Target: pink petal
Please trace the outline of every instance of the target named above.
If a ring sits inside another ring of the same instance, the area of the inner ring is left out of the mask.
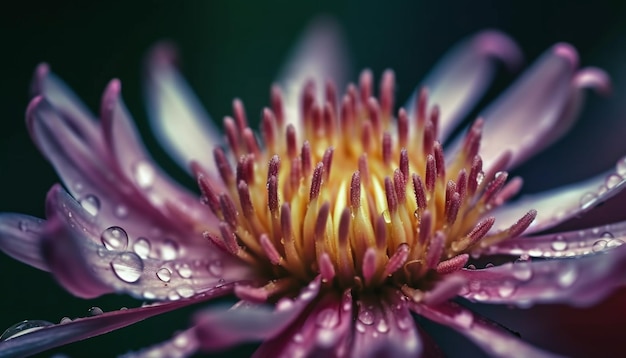
[[[190,356],[197,352],[199,345],[194,328],[191,328],[176,334],[169,340],[145,349],[141,349],[140,351],[127,353],[119,357],[121,358],[144,358],[167,357],[171,357],[182,358]]]
[[[101,231],[95,223],[95,218],[87,212],[58,186],[52,189],[48,195],[47,208],[49,219],[43,234],[42,251],[51,271],[64,287],[77,296],[90,298],[110,292],[125,292],[144,299],[174,300],[189,297],[227,283],[245,280],[254,277],[247,266],[217,249],[208,242],[198,246],[187,245],[171,240],[158,240],[129,236],[122,227],[114,227]],[[143,244],[138,246],[140,242],[147,243],[148,247]]]
[[[522,60],[522,55],[518,46],[511,38],[504,34],[496,31],[484,31],[473,36],[458,44],[447,53],[413,94],[405,106],[412,117],[413,115],[416,97],[423,86],[429,90],[429,103],[438,105],[441,110],[440,121],[440,138],[445,140],[448,136],[482,96],[491,82],[497,68],[495,60],[501,61],[508,67],[512,69],[518,68]]]
[[[196,330],[201,348],[207,350],[223,349],[240,343],[263,340],[275,337],[283,331],[300,316],[313,300],[317,298],[321,281],[317,279],[302,290],[298,297],[294,299],[284,298],[279,301],[274,308],[266,305],[248,304],[244,303],[229,309],[213,309],[199,314],[196,320]]]
[[[479,346],[489,355],[495,357],[519,358],[534,357],[557,357],[557,355],[543,351],[539,349],[529,345],[514,335],[495,323],[491,322],[452,302],[447,302],[436,306],[430,306],[417,303],[411,303],[411,307],[414,312],[432,321],[453,329],[462,334]]]
[[[177,53],[170,44],[161,44],[154,47],[149,55],[147,63],[147,77],[143,88],[147,98],[147,107],[152,130],[160,143],[172,157],[184,170],[191,172],[190,165],[191,161],[196,161],[200,163],[211,172],[218,173],[211,155],[213,148],[222,142],[218,130],[187,83],[175,67]]]
[[[107,333],[111,331],[125,327],[153,316],[225,295],[232,292],[233,285],[227,285],[191,298],[174,302],[154,304],[131,309],[108,312],[97,316],[76,319],[70,322],[58,324],[40,329],[11,339],[0,342],[0,356],[7,357],[28,356],[56,347]]]
[[[605,252],[578,258],[515,262],[479,270],[463,270],[459,273],[468,280],[467,289],[461,295],[471,300],[492,303],[508,303],[526,307],[538,303],[563,303],[579,306],[590,306],[605,298],[619,287],[626,284],[626,277],[622,274],[626,268],[626,246],[604,250]]]
[[[44,220],[21,214],[3,213],[0,216],[0,250],[17,260],[44,271],[50,271],[41,254],[39,247]]]
[[[514,202],[510,202],[495,210],[492,214],[496,219],[494,230],[502,230],[511,225],[531,209],[535,209],[538,213],[536,219],[524,233],[531,233],[538,232],[554,226],[572,217],[581,215],[603,202],[617,194],[623,189],[626,182],[626,159],[620,159],[615,168],[589,179],[563,187],[539,193],[527,195]]]
[[[587,229],[565,232],[560,232],[536,236],[511,238],[485,248],[478,249],[476,253],[480,255],[496,255],[500,254],[518,256],[542,257],[546,258],[557,257],[568,257],[588,255],[602,251],[620,245],[626,241],[626,222],[621,222],[612,224],[599,226]]]
[[[318,100],[322,99],[325,80],[332,80],[340,89],[347,83],[348,67],[347,55],[339,26],[332,20],[328,18],[318,18],[307,28],[304,34],[298,41],[298,45],[292,51],[278,78],[278,82],[283,90],[284,113],[287,123],[291,123],[298,129],[300,121],[300,99],[305,82],[310,79],[315,80]]]
[[[323,295],[310,311],[300,316],[289,328],[270,340],[264,342],[255,353],[254,357],[266,357],[271,356],[275,357],[320,356],[333,356],[340,357],[348,355],[351,347],[353,322],[352,299],[350,291],[346,291],[342,296],[335,292],[329,292]]]
[[[399,291],[394,289],[387,289],[378,296],[363,295],[357,302],[358,310],[355,326],[354,340],[351,355],[355,357],[419,357],[424,348],[416,329],[415,323],[408,308],[407,301]]]
[[[488,168],[503,151],[510,150],[513,155],[508,168],[514,167],[544,148],[549,144],[548,139],[555,140],[551,133],[558,124],[559,120],[570,95],[571,81],[577,66],[578,56],[574,48],[566,44],[557,44],[547,51],[535,63],[518,81],[498,98],[495,102],[478,116],[485,119],[480,153],[483,159],[484,166]]]

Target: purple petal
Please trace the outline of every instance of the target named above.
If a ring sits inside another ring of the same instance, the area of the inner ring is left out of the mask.
[[[365,295],[357,301],[359,307],[355,324],[355,334],[351,355],[355,357],[419,357],[424,348],[416,329],[415,323],[408,309],[407,301],[399,291],[394,289],[388,289],[381,293],[381,296],[373,296]]]
[[[347,56],[339,26],[329,18],[317,18],[306,30],[304,34],[298,41],[298,45],[292,52],[280,73],[278,81],[283,90],[284,110],[286,120],[297,128],[299,127],[301,93],[307,80],[315,80],[318,100],[323,98],[324,81],[332,79],[339,88],[343,88],[347,80],[348,70]]]
[[[178,333],[171,339],[151,347],[140,350],[141,351],[127,353],[119,357],[121,358],[143,358],[166,357],[171,357],[182,358],[190,356],[197,352],[199,345],[194,328],[190,328],[182,332]]]
[[[93,297],[110,292],[125,292],[144,299],[174,300],[189,297],[227,283],[249,279],[254,277],[249,268],[239,261],[223,253],[207,242],[194,246],[189,243],[185,245],[177,241],[148,239],[144,237],[130,236],[122,227],[113,227],[101,231],[95,223],[95,219],[57,185],[49,192],[47,204],[49,221],[45,228],[42,251],[52,272],[65,288],[76,295],[83,297]]]
[[[581,256],[596,253],[620,245],[626,241],[626,222],[621,222],[587,229],[567,232],[560,232],[536,236],[511,238],[485,248],[478,249],[476,253],[482,255],[496,255],[500,254],[518,256],[523,256],[551,258]]]
[[[2,213],[0,216],[0,250],[17,260],[44,271],[50,271],[40,252],[40,246],[42,227],[45,221],[34,217],[20,214]]]
[[[526,307],[536,303],[563,303],[579,306],[590,306],[605,298],[619,287],[626,284],[626,278],[623,273],[626,269],[626,246],[609,249],[597,254],[578,258],[545,260],[531,262],[527,261],[506,264],[479,270],[463,270],[459,273],[468,280],[467,289],[460,294],[471,300],[492,303],[508,303]]]
[[[464,335],[484,350],[489,355],[495,357],[505,357],[509,358],[516,357],[522,358],[531,357],[557,357],[557,355],[543,351],[539,349],[529,345],[511,333],[495,323],[491,322],[452,302],[447,302],[436,306],[431,306],[415,303],[411,305],[413,311],[432,321],[453,329]]]
[[[527,195],[514,202],[510,202],[495,210],[492,214],[496,220],[493,230],[501,230],[510,226],[531,209],[535,209],[538,213],[536,219],[525,232],[532,233],[544,230],[563,222],[568,219],[582,214],[617,194],[623,189],[626,183],[626,159],[620,159],[614,168],[590,179],[563,187],[535,194]]]
[[[198,314],[196,328],[201,348],[207,350],[212,350],[226,348],[240,343],[263,340],[275,337],[287,328],[291,323],[295,321],[317,296],[320,288],[320,279],[311,282],[294,300],[287,298],[280,299],[274,308],[266,305],[242,304],[231,309],[214,309]]]
[[[508,168],[514,167],[544,148],[549,144],[548,139],[555,140],[551,133],[557,125],[570,94],[571,82],[577,66],[578,57],[574,48],[566,44],[557,44],[549,50],[510,88],[499,97],[495,102],[478,116],[485,119],[480,153],[485,167],[490,167],[500,154],[509,149],[513,155]]]
[[[107,333],[114,330],[119,329],[151,317],[157,315],[193,304],[209,300],[232,292],[233,285],[227,285],[191,298],[174,302],[155,304],[131,309],[109,312],[96,316],[81,318],[65,323],[58,324],[40,329],[11,339],[0,342],[0,356],[5,357],[29,356],[52,348]]]
[[[342,296],[334,292],[325,293],[310,311],[300,316],[298,320],[285,331],[270,340],[263,343],[255,353],[254,357],[263,357],[272,356],[276,357],[319,356],[333,356],[340,357],[347,356],[351,349],[353,323],[352,298],[350,291],[346,291]]]
[[[506,66],[512,69],[518,68],[522,60],[522,55],[518,46],[511,38],[504,34],[496,31],[484,31],[458,44],[448,52],[416,90],[405,105],[410,115],[413,115],[416,97],[423,86],[429,90],[429,103],[438,105],[441,110],[440,119],[441,126],[440,139],[446,139],[451,132],[483,95],[495,74],[496,60],[502,61]]]
[[[150,122],[153,132],[161,144],[178,164],[185,170],[190,172],[190,164],[192,160],[200,163],[211,172],[217,172],[213,160],[206,160],[207,153],[211,153],[214,147],[222,142],[219,132],[193,92],[175,67],[176,57],[175,51],[170,44],[161,44],[152,49],[147,62],[147,77],[144,87]]]

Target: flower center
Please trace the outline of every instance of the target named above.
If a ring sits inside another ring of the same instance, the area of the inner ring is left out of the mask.
[[[402,108],[394,118],[394,75],[390,70],[383,73],[378,98],[372,96],[373,82],[371,72],[363,71],[358,86],[349,85],[341,101],[337,103],[335,86],[327,82],[323,104],[316,101],[314,82],[309,82],[304,86],[300,105],[301,119],[298,123],[284,115],[282,95],[277,87],[272,88],[272,109],[263,110],[261,132],[265,146],[261,148],[247,122],[241,101],[234,101],[234,118],[225,117],[224,124],[230,151],[238,163],[232,168],[224,151],[216,147],[214,154],[224,186],[220,189],[198,165],[195,169],[205,202],[220,219],[219,230],[208,230],[205,235],[220,247],[257,267],[273,280],[263,290],[271,293],[297,284],[302,285],[320,274],[324,282],[346,288],[374,289],[386,283],[422,290],[429,288],[435,278],[462,269],[469,259],[469,251],[479,245],[488,245],[523,232],[534,219],[535,211],[528,213],[509,229],[495,234],[488,233],[496,220],[486,214],[517,193],[522,183],[517,178],[506,184],[507,173],[503,171],[511,154],[505,153],[485,173],[478,153],[482,123],[480,119],[471,127],[452,161],[445,162],[442,145],[438,141],[439,107],[428,103],[427,90],[422,90],[410,115]]]

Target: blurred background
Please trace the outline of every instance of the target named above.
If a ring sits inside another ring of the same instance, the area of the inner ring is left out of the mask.
[[[584,178],[587,174],[605,169],[626,151],[624,136],[626,108],[626,5],[621,1],[600,0],[583,2],[550,0],[505,2],[496,0],[450,1],[360,1],[354,0],[305,2],[283,1],[186,1],[80,2],[79,1],[13,2],[13,10],[3,10],[0,16],[2,43],[0,94],[2,117],[0,124],[0,211],[20,212],[43,217],[45,192],[58,180],[53,170],[31,144],[24,123],[24,112],[29,99],[29,82],[35,66],[44,61],[73,88],[91,109],[97,112],[102,91],[111,78],[121,78],[124,98],[151,152],[167,171],[190,187],[195,185],[160,149],[148,129],[141,91],[142,60],[147,50],[157,41],[166,39],[175,43],[180,50],[182,70],[215,121],[230,113],[232,98],[244,99],[250,120],[258,120],[261,108],[269,103],[269,87],[302,30],[318,14],[332,15],[343,28],[355,80],[360,68],[369,67],[378,75],[386,68],[394,68],[397,79],[397,103],[403,103],[440,56],[458,40],[481,29],[496,28],[505,31],[518,41],[529,63],[555,42],[564,41],[574,44],[580,52],[582,64],[604,67],[615,79],[615,94],[609,99],[591,97],[580,124],[571,135],[549,150],[539,163],[522,167],[519,171],[527,176],[526,190],[532,191]],[[57,323],[65,316],[73,318],[87,315],[93,305],[106,311],[137,306],[141,303],[123,296],[108,296],[89,301],[77,299],[68,294],[47,274],[21,264],[0,253],[0,272],[3,277],[0,312],[0,330],[24,319],[41,319]],[[44,353],[43,358],[62,353],[71,356],[92,356],[95,348],[100,356],[112,356],[160,342],[188,324],[193,308],[153,319],[123,330]],[[492,98],[512,81],[515,76],[502,71],[486,99]],[[254,345],[227,354],[249,355]],[[560,158],[557,171],[549,158]],[[449,342],[461,338],[445,335]]]

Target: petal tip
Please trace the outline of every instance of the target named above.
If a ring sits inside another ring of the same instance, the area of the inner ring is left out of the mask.
[[[583,88],[589,88],[594,90],[601,95],[607,96],[611,94],[612,90],[612,84],[610,76],[603,70],[598,68],[592,67],[587,67],[589,68],[584,68],[577,72],[573,80],[576,87]]]
[[[572,68],[578,68],[579,58],[577,50],[571,45],[567,43],[558,43],[552,47],[553,53],[558,56],[563,58],[569,62]]]
[[[35,96],[43,93],[43,84],[46,78],[50,72],[50,68],[48,64],[43,62],[36,66],[31,84],[31,94]]]
[[[484,30],[476,35],[475,40],[476,46],[484,52],[489,54],[501,60],[511,70],[515,70],[521,67],[523,60],[523,55],[519,46],[511,37],[504,33],[496,30]]]
[[[177,62],[178,58],[178,52],[175,45],[171,42],[163,41],[153,46],[149,52],[147,57],[148,61],[148,66],[151,70],[156,67],[167,66],[171,65]]]

